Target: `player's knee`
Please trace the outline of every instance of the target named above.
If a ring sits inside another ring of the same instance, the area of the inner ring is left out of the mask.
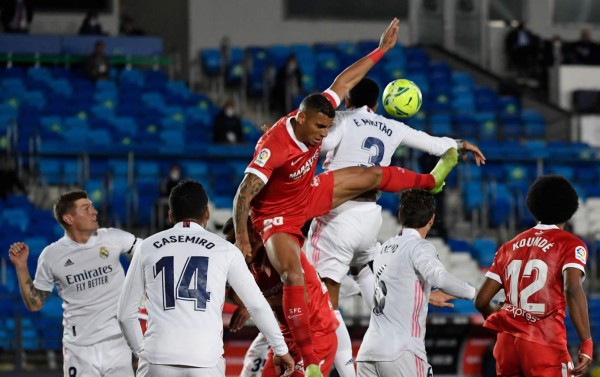
[[[289,269],[290,270],[285,270],[280,274],[283,284],[287,286],[295,286],[304,285],[304,279],[303,274],[301,270]]]

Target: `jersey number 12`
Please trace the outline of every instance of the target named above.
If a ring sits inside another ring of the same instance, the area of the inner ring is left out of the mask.
[[[178,280],[177,286],[175,288],[174,260],[174,256],[164,256],[154,265],[154,275],[155,279],[162,272],[163,298],[163,310],[175,309],[175,300],[195,301],[195,310],[203,312],[206,308],[206,304],[210,299],[210,292],[206,292],[207,278],[207,273],[209,258],[202,256],[193,256],[188,258]],[[192,288],[189,287],[193,283]]]
[[[529,302],[529,298],[544,287],[547,279],[548,266],[544,261],[537,259],[532,259],[526,263],[521,277],[529,279],[536,270],[535,280],[525,287],[519,293],[519,284],[520,280],[519,276],[523,260],[513,260],[506,268],[506,277],[510,280],[508,296],[512,305],[517,306],[523,309],[534,313],[541,314],[545,313],[545,304],[541,303],[533,303]]]

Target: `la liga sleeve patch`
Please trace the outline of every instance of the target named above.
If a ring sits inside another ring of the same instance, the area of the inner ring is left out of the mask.
[[[587,260],[587,250],[582,246],[577,246],[575,250],[575,258],[584,264],[586,264]]]
[[[264,167],[271,155],[271,151],[267,148],[263,148],[265,149],[260,150],[254,162],[254,164],[255,164],[261,167]]]

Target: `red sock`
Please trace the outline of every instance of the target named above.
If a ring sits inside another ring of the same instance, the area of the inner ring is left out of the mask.
[[[378,188],[380,190],[388,192],[396,192],[412,188],[416,188],[430,190],[435,187],[435,178],[430,174],[419,174],[407,169],[399,167],[391,166],[389,167],[381,167],[382,171],[382,181]]]
[[[304,286],[284,286],[282,303],[288,327],[292,335],[294,342],[300,351],[305,367],[311,364],[319,365],[319,362],[314,352],[310,330],[309,321],[310,315],[308,306],[305,297],[305,291]]]

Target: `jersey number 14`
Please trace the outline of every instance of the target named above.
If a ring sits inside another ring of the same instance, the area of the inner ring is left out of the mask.
[[[164,256],[154,265],[154,279],[162,272],[163,298],[163,310],[175,309],[175,300],[195,301],[195,310],[200,311],[205,311],[207,302],[210,301],[210,292],[206,292],[207,278],[207,273],[209,258],[204,256],[193,256],[188,258],[178,280],[177,286],[175,287],[174,256]]]

